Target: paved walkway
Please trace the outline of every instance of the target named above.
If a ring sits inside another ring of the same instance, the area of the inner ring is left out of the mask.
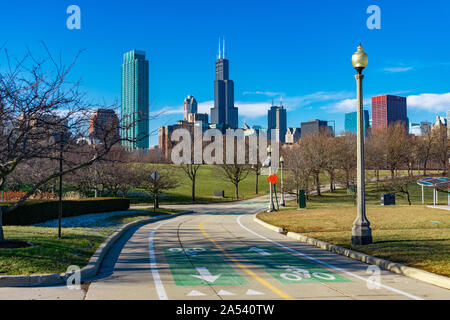
[[[367,264],[302,243],[264,228],[253,221],[254,213],[267,206],[267,196],[241,202],[187,206],[171,206],[184,209],[193,209],[195,213],[152,223],[128,232],[108,254],[97,277],[91,280],[86,291],[69,290],[63,287],[31,288],[0,288],[0,299],[11,298],[36,299],[151,299],[155,300],[190,299],[233,300],[254,299],[351,299],[450,299],[450,291],[393,273],[381,270],[378,286],[372,282],[373,277]]]
[[[450,211],[450,205],[439,205],[433,206],[431,205],[426,207],[437,209],[447,210]]]

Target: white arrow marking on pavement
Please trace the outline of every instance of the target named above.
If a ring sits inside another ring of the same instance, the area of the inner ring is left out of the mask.
[[[218,293],[218,295],[224,296],[227,295],[236,295],[233,293],[229,292],[225,290],[220,290]]]
[[[206,267],[197,267],[196,269],[199,274],[200,275],[190,275],[192,276],[206,281],[212,283],[216,281],[221,275],[221,274],[216,275],[212,275]]]
[[[189,296],[204,296],[207,295],[203,293],[196,290],[192,290],[191,292],[186,295]]]
[[[248,289],[248,292],[247,290],[246,295],[264,295],[264,293],[254,290],[250,289]]]
[[[253,247],[248,250],[249,251],[254,251],[264,256],[270,256],[271,254],[265,250],[261,248],[255,247]]]

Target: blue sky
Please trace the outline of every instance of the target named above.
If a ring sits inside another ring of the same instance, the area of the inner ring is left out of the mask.
[[[230,60],[230,78],[235,81],[235,100],[238,107],[240,123],[267,125],[266,112],[273,98],[277,103],[281,96],[288,111],[288,126],[299,127],[301,122],[312,119],[335,120],[337,132],[344,129],[344,113],[355,110],[355,87],[354,70],[351,65],[351,56],[361,41],[369,57],[369,64],[365,71],[364,96],[370,113],[370,97],[381,94],[396,94],[408,97],[408,115],[411,122],[425,120],[434,121],[436,115],[443,115],[450,106],[450,1],[438,0],[432,2],[407,0],[386,1],[364,0],[326,1],[223,0],[157,1],[132,0],[124,1],[41,0],[3,3],[0,13],[1,45],[7,40],[8,51],[19,58],[29,46],[36,53],[42,52],[39,41],[43,40],[53,53],[62,54],[64,61],[70,62],[79,50],[84,49],[72,75],[74,79],[81,78],[83,89],[91,99],[101,102],[120,101],[120,69],[124,52],[133,49],[145,50],[150,63],[150,95],[152,112],[167,111],[164,115],[151,123],[152,130],[180,119],[183,100],[188,95],[194,95],[200,105],[200,111],[209,111],[214,97],[213,87],[215,62],[219,35],[226,38],[227,56]],[[66,26],[67,6],[75,4],[81,8],[81,30],[68,30]],[[381,30],[369,30],[365,23],[370,16],[366,11],[370,5],[378,5],[381,10]],[[0,55],[0,68],[5,62],[4,55]],[[157,144],[157,136],[151,138],[150,144]]]

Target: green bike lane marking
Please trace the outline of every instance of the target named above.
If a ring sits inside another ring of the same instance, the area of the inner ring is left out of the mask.
[[[163,250],[170,268],[174,281],[177,286],[196,286],[219,285],[245,285],[249,282],[239,274],[214,251],[207,247],[192,247],[188,248],[174,247],[168,247]]]
[[[302,258],[294,256],[291,254],[275,247],[267,246],[244,247],[233,247],[232,250],[238,253],[248,260],[252,263],[260,267],[279,281],[286,284],[305,283],[330,282],[351,282],[351,280],[345,278],[340,275],[322,267],[319,265]]]

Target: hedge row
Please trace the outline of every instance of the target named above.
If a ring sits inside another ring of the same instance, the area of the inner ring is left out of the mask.
[[[3,213],[3,225],[29,225],[39,223],[58,218],[59,210],[59,202],[56,200],[45,200],[39,201],[31,200],[26,202],[11,212]],[[67,217],[76,216],[93,213],[98,213],[112,211],[121,211],[128,210],[130,206],[130,199],[113,198],[88,198],[90,199],[72,200],[63,200],[63,217]]]

